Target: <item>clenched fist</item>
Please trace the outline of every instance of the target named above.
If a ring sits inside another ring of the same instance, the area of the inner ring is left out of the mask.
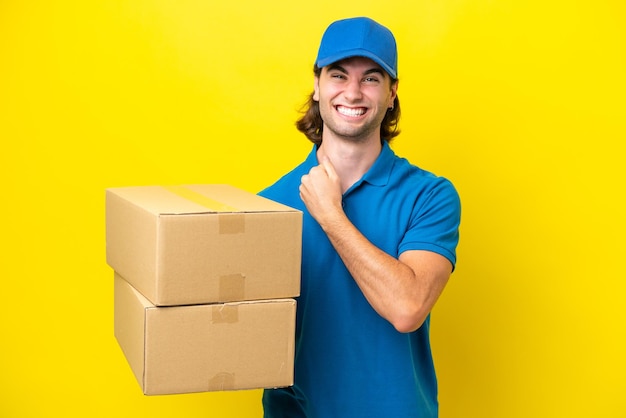
[[[313,218],[325,229],[333,222],[343,215],[342,202],[342,190],[340,178],[337,174],[333,165],[327,157],[324,157],[318,166],[313,167],[307,175],[302,176],[300,188],[300,196]]]

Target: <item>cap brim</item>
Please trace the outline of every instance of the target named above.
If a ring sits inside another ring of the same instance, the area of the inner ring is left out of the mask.
[[[361,49],[355,49],[351,50],[347,50],[318,60],[316,64],[320,69],[329,65],[348,58],[357,57],[363,57],[371,59],[379,65],[390,75],[392,79],[397,79],[397,75],[395,71],[387,64],[380,58],[374,54],[368,51]]]

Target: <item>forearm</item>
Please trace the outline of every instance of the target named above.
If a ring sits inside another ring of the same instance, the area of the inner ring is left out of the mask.
[[[322,227],[336,250],[369,303],[377,312],[401,332],[413,331],[421,326],[432,306],[430,292],[427,279],[418,277],[411,267],[381,250],[374,245],[359,231],[354,226],[343,213],[334,215],[333,220],[327,220]]]

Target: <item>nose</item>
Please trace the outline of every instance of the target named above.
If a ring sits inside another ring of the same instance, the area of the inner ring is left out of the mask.
[[[355,101],[360,100],[362,96],[361,85],[359,78],[353,78],[345,85],[344,95],[348,101]]]

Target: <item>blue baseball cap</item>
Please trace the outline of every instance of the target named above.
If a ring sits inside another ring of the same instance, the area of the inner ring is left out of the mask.
[[[397,48],[395,38],[390,30],[366,16],[334,21],[326,30],[323,35],[315,64],[317,67],[321,68],[344,59],[357,56],[369,58],[381,66],[393,79],[397,79]]]

